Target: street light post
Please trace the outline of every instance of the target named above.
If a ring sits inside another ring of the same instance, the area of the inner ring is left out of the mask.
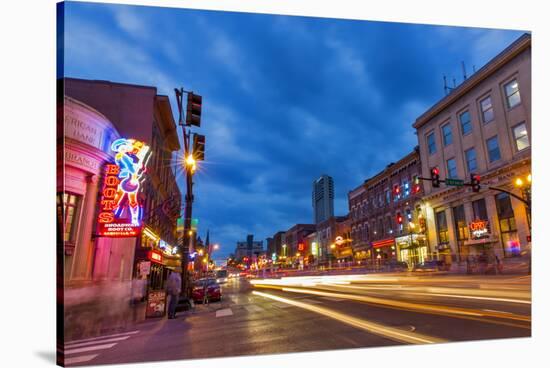
[[[183,123],[182,102],[184,93],[190,93],[181,89],[175,89],[175,91],[179,114],[179,119],[178,123],[182,128],[184,147],[184,166],[186,178],[186,189],[184,215],[184,225],[181,249],[182,255],[181,259],[182,277],[182,294],[188,298],[188,284],[187,286],[188,273],[189,251],[191,243],[192,231],[191,227],[193,194],[193,175],[196,169],[196,161],[191,152],[190,141],[191,131],[186,129],[186,126],[195,125],[200,126],[200,105],[197,113],[193,115],[194,110],[190,110],[190,106],[188,106],[187,118],[185,124]]]

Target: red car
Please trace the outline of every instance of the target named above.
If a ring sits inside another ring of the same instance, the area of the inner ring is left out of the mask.
[[[202,279],[197,281],[193,285],[192,294],[192,298],[194,302],[203,302],[204,298],[205,292],[209,301],[220,301],[222,297],[221,288],[215,279]]]

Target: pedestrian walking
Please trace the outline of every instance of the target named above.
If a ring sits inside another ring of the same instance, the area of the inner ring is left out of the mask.
[[[496,265],[496,267],[497,273],[502,274],[503,268],[502,263],[497,255],[495,255]]]
[[[180,274],[176,272],[172,272],[169,277],[167,283],[167,293],[170,298],[169,302],[168,315],[168,319],[172,319],[176,318],[176,309],[180,293],[181,293],[181,278]]]

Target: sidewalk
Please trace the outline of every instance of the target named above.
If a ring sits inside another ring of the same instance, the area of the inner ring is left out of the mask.
[[[498,273],[495,273],[495,268],[493,264],[489,264],[485,269],[481,268],[472,267],[472,271],[469,273],[475,275],[484,274],[495,275],[493,274],[512,275],[526,275],[530,273],[530,258],[526,256],[522,257],[505,258],[502,262],[502,272]],[[453,263],[450,270],[447,272],[450,274],[468,274],[467,269],[467,263],[464,261],[460,263]]]

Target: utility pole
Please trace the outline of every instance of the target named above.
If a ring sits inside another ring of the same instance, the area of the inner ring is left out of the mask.
[[[189,252],[193,233],[191,228],[193,195],[193,175],[196,169],[196,161],[194,157],[194,152],[191,152],[190,141],[191,131],[186,128],[192,125],[200,126],[201,107],[202,103],[202,97],[180,88],[175,91],[179,114],[179,118],[178,123],[182,128],[184,147],[184,164],[186,184],[186,189],[184,213],[184,224],[183,235],[181,239],[181,257],[182,279],[182,294],[187,297],[188,285],[187,286],[188,272]],[[187,109],[184,125],[183,118],[183,94],[188,93],[188,100]],[[204,150],[201,157],[204,158]]]

